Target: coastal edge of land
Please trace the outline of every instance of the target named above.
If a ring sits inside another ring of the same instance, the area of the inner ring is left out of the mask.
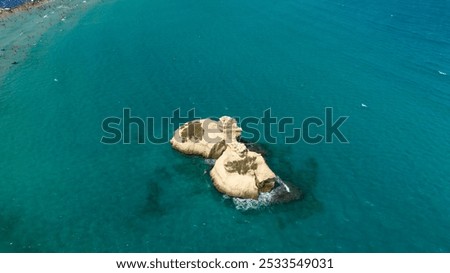
[[[0,8],[0,19],[15,13],[18,12],[27,11],[34,8],[39,7],[40,7],[47,2],[49,1],[47,0],[36,0],[32,1],[27,1],[24,3],[18,6],[14,7],[11,8],[11,7]]]

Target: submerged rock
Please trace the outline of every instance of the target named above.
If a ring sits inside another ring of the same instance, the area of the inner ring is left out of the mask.
[[[245,211],[248,210],[254,210],[267,207],[276,204],[281,204],[291,202],[297,200],[302,199],[303,195],[302,191],[294,185],[283,181],[277,176],[276,179],[276,186],[269,192],[264,192],[260,193],[258,199],[232,198],[232,200],[236,208],[236,209]]]
[[[277,176],[276,181],[279,186],[273,189],[271,193],[271,197],[270,202],[273,204],[287,203],[293,201],[301,199],[303,195],[302,191],[296,186],[291,183],[285,182],[283,181],[278,177]]]

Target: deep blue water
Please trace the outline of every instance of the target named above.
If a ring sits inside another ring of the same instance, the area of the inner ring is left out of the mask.
[[[0,8],[13,8],[18,6],[27,2],[29,2],[29,0],[0,0]]]
[[[75,26],[60,31],[61,26],[51,28],[21,63],[3,78],[0,93],[0,251],[5,252],[450,252],[450,118],[450,26],[450,2],[433,0],[419,3],[408,1],[295,0],[203,1],[184,0],[128,1],[108,1],[88,11]],[[341,129],[351,143],[309,145],[302,142],[294,145],[266,144],[269,164],[280,177],[301,187],[305,193],[305,200],[253,211],[241,211],[216,191],[205,172],[208,168],[202,159],[183,156],[171,149],[170,145],[101,145],[101,121],[108,116],[119,116],[125,106],[136,116],[167,117],[178,107],[184,112],[194,107],[198,116],[260,116],[267,107],[278,117],[294,117],[297,126],[308,116],[324,117],[324,107],[333,107],[335,116],[350,116]]]

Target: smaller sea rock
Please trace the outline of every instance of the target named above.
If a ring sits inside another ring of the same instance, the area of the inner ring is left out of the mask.
[[[170,141],[173,148],[185,154],[192,155],[198,155],[207,158],[217,159],[223,152],[226,148],[224,135],[221,129],[219,129],[219,122],[209,119],[203,119],[201,120],[195,120],[186,123],[176,130],[173,137]]]
[[[221,192],[233,197],[257,199],[260,192],[269,192],[274,186],[276,176],[270,169],[261,155],[254,152],[249,151],[244,144],[236,142],[235,143],[229,144],[222,156],[217,159],[215,164],[210,173],[215,187]]]

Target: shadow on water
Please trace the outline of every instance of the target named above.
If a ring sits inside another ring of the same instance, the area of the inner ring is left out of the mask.
[[[166,210],[163,205],[162,207],[161,200],[161,196],[163,193],[163,189],[160,184],[156,181],[151,180],[148,184],[148,191],[145,205],[143,209],[143,213],[146,215],[157,216],[161,216],[165,214],[165,210]]]
[[[19,216],[7,215],[3,212],[0,215],[0,252],[4,253],[5,252],[18,252],[15,250],[16,246],[14,244],[14,232],[15,228],[19,222]]]
[[[283,228],[299,219],[305,219],[323,211],[324,207],[322,202],[316,198],[314,192],[318,182],[319,165],[316,159],[312,157],[309,157],[299,164],[295,164],[295,161],[289,160],[288,156],[278,156],[272,159],[274,170],[283,180],[291,183],[300,188],[303,194],[302,199],[294,202],[271,207],[272,212],[277,215],[276,220],[278,224],[279,228]]]
[[[186,196],[192,196],[204,194],[209,189],[200,181],[202,181],[208,167],[201,158],[195,157],[187,157],[182,159],[187,163],[179,163],[169,164],[165,166],[160,166],[154,169],[152,178],[148,180],[146,200],[142,213],[147,216],[161,217],[170,211],[172,202],[178,198],[182,198]],[[168,200],[169,192],[171,197]]]
[[[276,220],[279,228],[283,229],[288,225],[300,219],[305,219],[323,211],[324,207],[322,202],[316,198],[314,191],[317,185],[318,179],[318,162],[312,157],[307,159],[299,166],[295,166],[290,163],[285,162],[285,166],[291,171],[287,172],[280,171],[279,174],[285,181],[290,181],[301,189],[303,193],[303,198],[297,201],[272,207],[272,212],[277,215]]]
[[[0,253],[35,253],[40,251],[36,242],[29,238],[31,236],[25,236],[18,231],[22,221],[20,216],[18,215],[7,213],[6,214],[4,209],[0,214]]]

